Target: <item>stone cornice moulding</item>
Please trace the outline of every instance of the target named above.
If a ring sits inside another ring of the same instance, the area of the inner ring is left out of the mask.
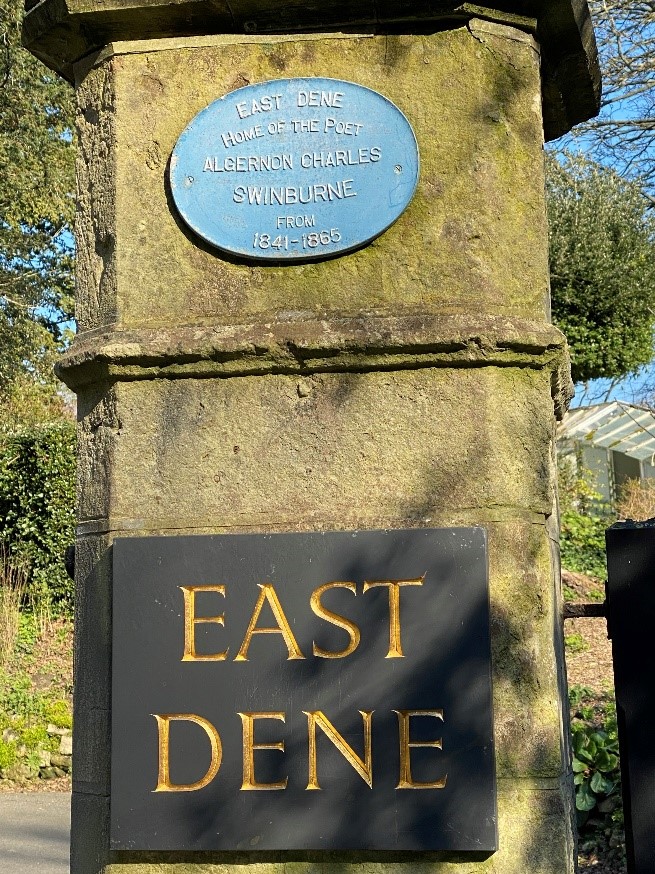
[[[466,367],[499,366],[550,370],[557,418],[562,416],[573,393],[569,372],[565,336],[554,326],[532,320],[478,315],[383,316],[319,319],[300,319],[226,326],[193,325],[170,328],[154,327],[128,328],[108,326],[78,335],[57,366],[57,375],[73,389],[100,382],[185,378],[232,377],[272,374],[308,375],[314,373],[410,369],[430,367]]]
[[[27,0],[23,31],[23,44],[48,66],[73,82],[75,63],[115,41],[221,34],[277,34],[372,28],[384,33],[424,32],[460,24],[477,17],[536,33],[542,51],[542,91],[545,140],[555,139],[567,132],[573,125],[594,116],[599,111],[601,86],[596,44],[586,0],[498,0],[474,3],[446,0],[409,0],[401,4],[385,0],[326,0],[320,6],[291,0],[168,0],[93,0]]]

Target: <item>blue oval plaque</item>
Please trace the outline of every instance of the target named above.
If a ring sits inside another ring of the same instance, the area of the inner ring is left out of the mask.
[[[203,239],[219,249],[252,259],[276,261],[316,259],[347,252],[368,242],[386,230],[408,206],[418,182],[418,148],[412,128],[403,113],[383,95],[356,83],[326,78],[296,78],[264,82],[238,89],[213,102],[198,114],[179,137],[170,161],[170,183],[174,201],[184,222]]]

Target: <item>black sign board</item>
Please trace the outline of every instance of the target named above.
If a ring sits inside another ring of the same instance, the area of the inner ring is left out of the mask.
[[[629,874],[651,874],[655,869],[655,745],[653,741],[653,727],[655,719],[655,661],[652,638],[655,621],[655,522],[645,523],[618,522],[606,532],[608,569],[607,598],[608,633],[612,640],[613,665],[618,722],[628,870]]]
[[[200,851],[213,850],[437,850],[490,852],[497,849],[486,542],[482,528],[259,535],[178,536],[116,539],[114,543],[113,667],[111,845],[114,849]]]

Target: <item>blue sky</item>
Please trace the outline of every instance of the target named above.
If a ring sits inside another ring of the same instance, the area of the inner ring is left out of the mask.
[[[642,403],[650,397],[652,404],[655,399],[655,364],[651,363],[636,374],[627,376],[618,382],[607,379],[592,380],[587,387],[577,384],[575,397],[570,407],[584,406],[605,401],[619,400],[631,403]]]

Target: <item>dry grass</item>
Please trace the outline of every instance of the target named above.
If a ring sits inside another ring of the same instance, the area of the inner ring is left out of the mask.
[[[6,667],[12,657],[19,630],[21,602],[24,594],[24,575],[8,561],[6,554],[0,550],[0,668]]]
[[[636,521],[643,521],[655,517],[655,480],[650,480],[641,481],[637,479],[630,479],[622,486],[616,508],[620,520],[630,519]]]

